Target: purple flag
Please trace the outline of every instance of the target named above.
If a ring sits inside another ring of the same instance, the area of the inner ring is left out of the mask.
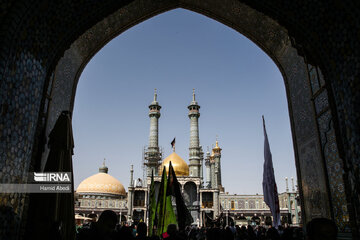
[[[273,165],[272,160],[272,155],[271,155],[269,143],[266,131],[265,122],[264,118],[263,116],[263,120],[264,138],[265,136],[264,145],[264,160],[263,183],[263,188],[264,200],[265,202],[269,207],[273,217],[273,226],[277,228],[280,224],[280,214],[278,194],[277,187],[275,180]]]

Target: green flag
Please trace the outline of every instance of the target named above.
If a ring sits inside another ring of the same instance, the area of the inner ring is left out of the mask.
[[[156,213],[157,217],[156,218],[157,234],[160,235],[167,231],[167,226],[170,224],[177,224],[176,218],[172,205],[171,199],[171,195],[167,195],[167,183],[166,168],[165,165],[162,174],[162,179],[159,191]]]
[[[147,235],[152,236],[153,234],[153,229],[155,217],[156,211],[156,203],[155,188],[153,172],[152,172],[150,189],[149,200],[149,234]]]

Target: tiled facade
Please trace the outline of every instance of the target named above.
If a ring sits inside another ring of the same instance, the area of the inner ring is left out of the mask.
[[[102,194],[82,194],[77,197],[75,204],[75,214],[81,214],[85,216],[90,216],[93,214],[100,216],[101,212],[105,210],[110,210],[114,211],[118,214],[122,213],[122,219],[126,217],[127,211],[127,198],[123,198],[115,197],[110,195]]]
[[[243,223],[252,224],[254,217],[257,217],[259,220],[259,224],[265,224],[266,217],[271,217],[271,212],[269,208],[264,201],[263,195],[241,195],[224,193],[220,194],[220,198],[219,200],[222,212],[227,214],[235,220],[235,223]],[[287,223],[298,226],[302,224],[301,217],[301,213],[299,197],[298,193],[294,190],[285,192],[279,194],[279,203],[281,219],[283,224]],[[291,221],[287,220],[291,216]]]

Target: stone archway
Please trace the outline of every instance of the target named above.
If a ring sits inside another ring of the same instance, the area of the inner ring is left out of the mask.
[[[287,94],[296,160],[304,222],[314,217],[321,216],[333,218],[343,232],[347,231],[350,216],[354,235],[359,218],[359,190],[356,186],[359,166],[359,148],[357,144],[360,138],[358,121],[360,113],[355,110],[359,102],[358,83],[354,80],[359,73],[350,66],[358,54],[357,42],[347,48],[336,46],[337,39],[348,41],[357,34],[351,27],[355,28],[357,23],[342,19],[340,13],[333,14],[340,4],[345,13],[351,13],[354,4],[347,0],[334,6],[319,0],[320,6],[315,7],[283,5],[276,0],[266,3],[260,0],[248,3],[251,7],[234,0],[217,1],[213,0],[201,1],[195,0],[147,1],[143,0],[123,1],[108,1],[90,4],[87,0],[80,4],[64,1],[60,3],[41,1],[35,4],[29,1],[10,2],[2,8],[5,13],[0,15],[2,32],[9,37],[1,39],[0,56],[1,87],[0,94],[1,110],[0,131],[2,144],[0,148],[2,169],[1,182],[6,183],[10,181],[23,182],[29,170],[38,169],[46,162],[40,160],[40,155],[44,146],[43,135],[51,129],[58,114],[63,110],[72,110],[77,81],[85,65],[102,46],[126,29],[157,14],[180,7],[203,14],[225,24],[248,37],[266,52],[278,66],[284,78]],[[2,195],[1,204],[11,206],[22,221],[26,222],[26,216],[28,197],[22,194]],[[346,31],[327,31],[332,23],[343,26]],[[324,8],[331,13],[331,17],[323,13],[313,11]],[[330,20],[323,24],[320,19]],[[266,12],[270,17],[258,11]],[[319,67],[323,70],[324,77]]]
[[[325,83],[319,69],[307,64],[306,59],[298,55],[298,51],[293,47],[287,30],[268,17],[237,1],[229,1],[225,6],[210,5],[193,1],[180,1],[176,4],[162,1],[135,1],[110,15],[89,29],[75,41],[60,60],[53,73],[51,101],[49,104],[46,130],[47,136],[61,110],[72,110],[74,101],[77,83],[82,71],[90,59],[109,41],[131,27],[151,17],[174,8],[181,7],[204,15],[223,23],[249,38],[268,54],[278,66],[283,76],[286,89],[292,129],[300,191],[302,199],[304,215],[309,219],[321,216],[331,218],[333,209],[339,206],[331,206],[328,178],[319,134],[316,108],[312,101],[313,96],[320,88],[324,88]],[[319,98],[323,105],[319,111],[323,111],[329,104],[326,91]],[[313,93],[310,79],[313,75],[317,77],[312,82],[318,82],[317,87]],[[330,119],[325,119],[326,125],[331,119],[331,112]],[[43,160],[42,165],[46,164]]]

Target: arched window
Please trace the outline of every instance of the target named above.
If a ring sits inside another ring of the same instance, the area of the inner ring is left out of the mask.
[[[193,205],[197,200],[197,188],[195,183],[193,182],[186,182],[184,186],[184,195],[183,195],[186,205]]]

